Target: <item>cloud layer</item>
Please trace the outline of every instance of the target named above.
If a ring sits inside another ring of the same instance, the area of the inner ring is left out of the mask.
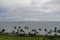
[[[60,1],[58,0],[0,0],[0,21],[59,21],[60,19]]]

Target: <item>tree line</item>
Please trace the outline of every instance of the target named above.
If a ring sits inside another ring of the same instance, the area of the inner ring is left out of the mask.
[[[38,34],[38,33],[41,33],[42,29],[40,28],[38,29],[38,31],[36,29],[31,29],[31,31],[28,32],[28,34],[25,33],[25,28],[26,30],[29,30],[29,27],[25,26],[23,30],[22,27],[19,26],[19,27],[14,26],[14,30],[11,33],[12,35],[18,35],[18,36],[31,36],[31,37],[36,37],[37,36],[37,37],[40,37],[41,36],[43,37],[43,40],[45,40],[46,37],[53,40],[54,37],[54,40],[57,40],[55,39],[56,37],[60,37],[60,35],[58,35],[58,32],[60,34],[60,29],[57,29],[57,27],[54,27],[54,30],[51,29],[48,31],[47,28],[44,29],[45,32],[44,32],[44,35]],[[2,29],[0,30],[0,34],[7,34],[5,33],[6,30],[5,29]],[[54,33],[53,36],[52,33]],[[38,31],[40,31],[38,32]],[[9,34],[9,33],[8,33]]]
[[[25,26],[23,30],[22,27],[19,26],[19,27],[14,26],[14,30],[11,32],[12,34],[27,34],[25,33],[25,28],[26,30],[29,30],[29,27]],[[57,29],[57,27],[54,27],[54,30],[51,29],[49,31],[47,30],[47,28],[44,29],[45,32],[44,33],[45,35],[51,35],[52,33],[54,33],[54,35],[58,35],[57,33],[59,33],[60,34],[60,29]],[[32,35],[38,35],[39,32],[41,32],[42,30],[41,28],[38,29],[38,31],[36,29],[31,29],[31,31],[27,33]],[[5,29],[2,29],[0,30],[0,33],[4,33],[6,30]],[[40,31],[38,32],[38,31]],[[48,31],[48,32],[47,32]]]

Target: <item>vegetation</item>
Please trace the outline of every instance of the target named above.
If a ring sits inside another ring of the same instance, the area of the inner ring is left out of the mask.
[[[37,34],[40,33],[41,30],[41,28],[38,29],[38,31],[36,29],[33,29],[32,30],[28,32],[28,34],[25,33],[24,29],[22,29],[20,26],[19,27],[16,27],[14,26],[14,28],[15,30],[12,31],[11,33],[7,33],[5,32],[5,29],[2,29],[0,30],[0,40],[59,40],[60,39],[60,35],[57,35],[60,34],[60,29],[58,30],[57,27],[54,28],[54,30],[51,29],[49,31],[46,28],[44,29],[45,32],[44,32],[45,34],[44,35],[41,35],[41,34]],[[29,30],[29,28],[25,26],[24,28],[25,28],[26,30]],[[53,36],[52,33],[54,33]],[[59,33],[57,34],[57,33]],[[16,30],[17,30],[17,31]],[[39,32],[38,31],[39,31]]]

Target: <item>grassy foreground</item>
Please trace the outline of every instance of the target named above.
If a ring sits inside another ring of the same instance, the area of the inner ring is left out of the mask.
[[[27,36],[29,37],[18,36],[14,35],[15,36],[9,35],[0,35],[0,40],[43,40],[43,37],[31,37]],[[60,40],[60,37],[54,37],[56,38],[52,38],[55,40]],[[53,40],[46,37],[44,38],[47,40]]]
[[[6,35],[0,35],[0,40],[42,40],[42,37],[22,37],[18,36]]]

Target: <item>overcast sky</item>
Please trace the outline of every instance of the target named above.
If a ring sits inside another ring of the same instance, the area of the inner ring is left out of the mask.
[[[0,21],[60,21],[60,0],[0,0]]]

